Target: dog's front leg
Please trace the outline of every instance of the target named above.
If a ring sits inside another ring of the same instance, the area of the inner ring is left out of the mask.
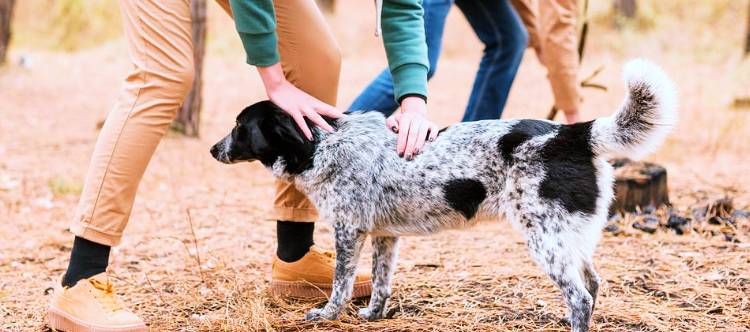
[[[332,293],[328,303],[321,309],[312,309],[308,311],[305,317],[309,320],[316,320],[321,319],[332,320],[337,319],[346,302],[351,298],[357,263],[363,244],[367,234],[349,225],[339,223],[334,226],[335,235],[336,261],[334,276]]]
[[[373,257],[373,265],[372,269],[373,281],[373,288],[369,304],[367,308],[360,309],[359,316],[370,321],[376,320],[384,318],[387,300],[391,295],[391,281],[396,265],[398,253],[398,237],[372,237]]]

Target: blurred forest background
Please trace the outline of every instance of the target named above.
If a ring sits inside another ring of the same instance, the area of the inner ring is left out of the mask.
[[[405,240],[396,278],[395,318],[384,322],[362,323],[351,313],[337,323],[309,324],[300,318],[315,303],[274,299],[266,290],[275,238],[273,225],[263,219],[273,196],[272,178],[259,164],[223,166],[210,159],[208,148],[232,126],[236,114],[246,105],[266,97],[255,70],[247,64],[232,21],[213,1],[207,1],[207,30],[200,137],[190,139],[173,132],[162,142],[141,184],[132,217],[122,244],[113,252],[110,270],[129,304],[157,330],[399,330],[442,329],[476,331],[499,329],[566,329],[558,323],[564,307],[553,285],[538,271],[525,252],[522,239],[505,222],[482,224],[473,229]],[[619,73],[625,61],[638,56],[659,63],[677,84],[680,95],[680,123],[658,152],[647,159],[668,169],[671,207],[613,217],[595,260],[606,283],[594,316],[593,330],[621,331],[721,330],[746,331],[750,323],[750,242],[748,158],[750,147],[750,0],[637,0],[634,14],[614,5],[631,1],[592,0],[585,17],[590,26],[580,77],[602,70],[593,80],[608,90],[583,89],[582,119],[610,115],[621,103],[624,90]],[[67,231],[98,131],[129,67],[116,0],[15,0],[6,64],[0,66],[0,240],[0,330],[40,330],[49,287],[65,268],[72,237]],[[327,17],[344,55],[338,106],[345,109],[359,92],[386,64],[381,39],[374,37],[374,7],[370,0],[339,0]],[[442,57],[430,86],[429,115],[442,126],[460,121],[483,47],[457,9],[453,7],[446,26]],[[543,68],[531,50],[527,50],[502,118],[544,118],[553,103]],[[330,248],[330,229],[320,222],[315,240]]]

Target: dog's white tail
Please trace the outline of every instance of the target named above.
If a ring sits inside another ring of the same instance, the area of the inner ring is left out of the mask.
[[[592,128],[592,136],[593,148],[596,154],[605,155],[621,155],[636,159],[642,158],[656,149],[676,123],[677,94],[674,85],[660,67],[646,60],[638,59],[631,61],[626,64],[623,71],[624,77],[628,90],[628,94],[619,110],[610,117],[600,118],[595,121]]]

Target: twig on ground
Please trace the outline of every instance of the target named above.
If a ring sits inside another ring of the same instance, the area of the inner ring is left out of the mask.
[[[187,217],[191,232],[195,249],[195,258],[197,262],[199,274],[200,274],[202,284],[203,283],[205,283],[205,280],[202,269],[202,264],[200,256],[198,242],[194,229],[192,221],[192,217],[189,208],[186,208]]]

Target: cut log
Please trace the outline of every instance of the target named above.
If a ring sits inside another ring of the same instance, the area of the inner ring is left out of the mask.
[[[615,198],[610,208],[610,214],[621,212],[634,212],[652,209],[665,205],[669,205],[668,189],[667,184],[667,173],[664,167],[652,163],[644,162],[637,162],[626,159],[615,159],[609,162],[614,166],[615,186]]]

